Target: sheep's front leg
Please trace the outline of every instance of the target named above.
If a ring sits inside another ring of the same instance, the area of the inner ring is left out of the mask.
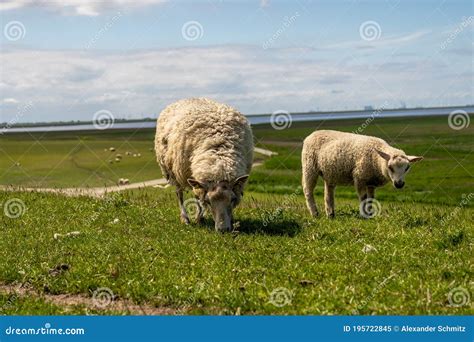
[[[367,189],[367,198],[372,199],[376,198],[375,197],[375,187],[373,186],[368,186]]]
[[[334,202],[335,186],[331,185],[329,185],[326,181],[325,183],[325,205],[326,213],[329,218],[334,218],[335,214],[334,207]]]
[[[197,200],[197,204],[196,219],[195,217],[196,221],[197,224],[201,224],[203,219],[204,214],[204,210],[203,205],[201,201]]]
[[[359,199],[360,202],[362,202],[367,199],[368,195],[368,187],[364,184],[358,184],[356,183],[355,185],[356,189]]]
[[[177,190],[176,188],[176,192],[178,199],[180,210],[180,218],[182,223],[189,224],[190,222],[189,218],[187,214],[186,209],[184,205],[184,194],[183,190],[178,188]]]
[[[318,177],[317,173],[314,175],[309,172],[303,172],[303,177],[302,182],[303,190],[306,201],[306,203],[311,215],[314,217],[318,216],[318,210],[315,203],[314,194],[314,189],[316,185]]]

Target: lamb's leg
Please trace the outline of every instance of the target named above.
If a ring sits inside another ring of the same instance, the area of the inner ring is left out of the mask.
[[[335,186],[331,185],[329,185],[326,181],[325,184],[325,195],[324,193],[325,201],[325,205],[326,213],[329,218],[334,218],[335,214],[334,206],[334,202]]]
[[[183,189],[178,188],[177,187],[176,192],[178,199],[180,210],[180,218],[182,223],[189,224],[190,222],[189,218],[187,214],[186,209],[184,205],[184,194]]]
[[[356,183],[355,185],[359,200],[361,202],[367,199],[368,195],[368,187],[364,184],[360,184]]]
[[[303,174],[302,184],[304,195],[305,195],[306,203],[311,215],[314,217],[318,216],[318,211],[315,203],[314,194],[314,189],[317,183],[318,175],[316,172],[313,174],[304,169]]]
[[[367,198],[374,199],[375,197],[375,187],[371,186],[368,186],[367,189]]]

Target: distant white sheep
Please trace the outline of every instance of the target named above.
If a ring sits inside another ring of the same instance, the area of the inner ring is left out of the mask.
[[[244,187],[251,169],[253,158],[253,135],[247,119],[235,109],[227,105],[203,98],[194,98],[179,101],[170,105],[162,111],[158,119],[155,143],[155,148],[158,162],[164,175],[170,184],[175,185],[181,213],[181,219],[186,225],[190,222],[183,199],[183,193],[187,188],[191,187],[197,200],[192,203],[196,213],[196,218],[198,222],[203,218],[203,206],[208,206],[215,221],[215,230],[232,230],[232,210],[240,202]]]
[[[322,177],[325,183],[325,207],[327,216],[334,217],[334,193],[336,185],[355,185],[359,198],[361,202],[369,198],[373,199],[375,195],[375,188],[381,186],[391,181],[396,188],[401,188],[405,185],[404,178],[412,163],[423,159],[418,156],[407,156],[404,151],[393,147],[383,140],[379,138],[349,133],[327,130],[320,130],[313,133],[304,140],[302,155],[302,185],[308,208],[312,216],[318,216],[318,211],[315,204],[313,193],[318,177]]]

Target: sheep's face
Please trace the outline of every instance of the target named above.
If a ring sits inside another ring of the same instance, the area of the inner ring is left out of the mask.
[[[196,197],[209,208],[215,222],[215,229],[218,231],[231,231],[233,226],[233,210],[239,203],[243,194],[244,185],[249,175],[239,177],[233,181],[227,181],[213,182],[199,181],[192,179],[188,179],[188,182],[191,186]]]
[[[395,155],[392,156],[381,151],[377,150],[378,154],[386,161],[386,174],[392,182],[395,188],[400,189],[404,187],[405,183],[405,177],[408,172],[410,168],[410,164],[418,161],[424,158],[423,157],[417,156]]]

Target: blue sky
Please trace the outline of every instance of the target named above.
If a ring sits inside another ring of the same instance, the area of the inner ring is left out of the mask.
[[[437,106],[473,103],[473,13],[471,1],[418,1],[414,0],[360,1],[165,1],[155,0],[133,1],[120,0],[100,1],[78,0],[60,1],[5,0],[0,5],[1,27],[0,122],[91,120],[95,112],[108,109],[117,118],[137,118],[155,116],[168,104],[183,97],[206,96],[231,104],[247,114],[284,110],[291,111],[360,109],[366,105],[390,107],[406,106]]]

